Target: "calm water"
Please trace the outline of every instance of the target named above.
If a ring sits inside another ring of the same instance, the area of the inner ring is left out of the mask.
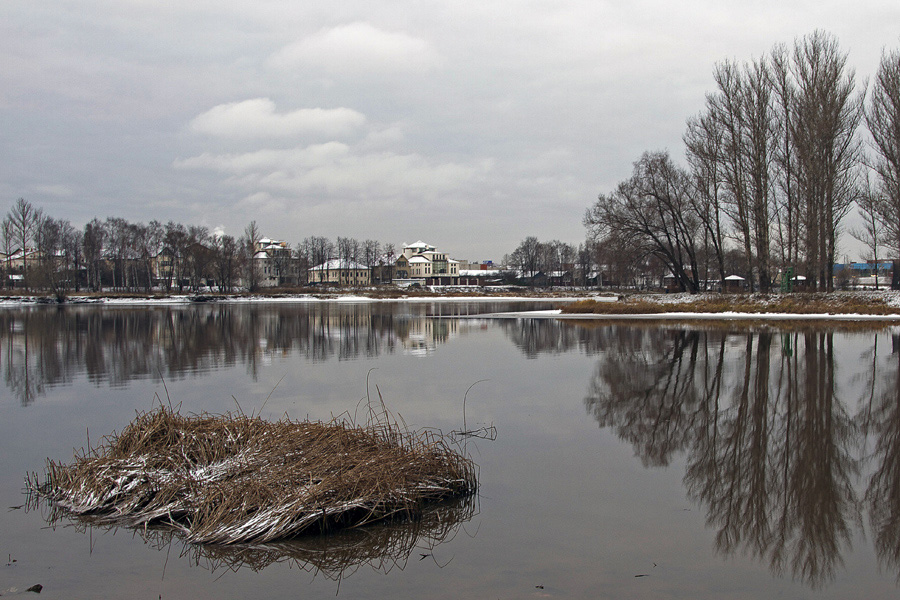
[[[44,307],[0,310],[0,557],[0,591],[43,584],[42,598],[169,598],[326,597],[363,598],[602,598],[897,597],[900,569],[900,328],[781,330],[771,327],[698,328],[674,325],[585,325],[543,320],[491,320],[477,314],[523,308],[510,303],[322,304],[207,305],[151,308]],[[323,419],[354,410],[366,393],[366,377],[411,428],[461,429],[465,396],[467,428],[495,426],[497,440],[469,440],[466,449],[480,467],[481,494],[471,503],[440,508],[419,524],[375,528],[330,538],[233,551],[183,546],[176,540],[46,521],[48,511],[20,509],[25,472],[42,470],[46,458],[69,461],[75,451],[122,427],[166,397],[186,412],[253,411],[269,418]]]

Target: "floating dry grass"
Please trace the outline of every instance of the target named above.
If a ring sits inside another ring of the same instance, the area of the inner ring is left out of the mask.
[[[441,434],[427,429],[416,433],[398,425],[385,410],[370,414],[366,425],[357,425],[347,417],[326,422],[282,420],[274,422],[240,414],[186,416],[163,405],[154,411],[141,413],[119,434],[106,437],[99,447],[78,453],[70,466],[49,460],[44,484],[35,473],[26,478],[28,490],[75,517],[113,526],[170,528],[187,542],[208,544],[265,543],[398,517],[416,519],[427,503],[473,494],[477,489],[475,464],[454,450]]]

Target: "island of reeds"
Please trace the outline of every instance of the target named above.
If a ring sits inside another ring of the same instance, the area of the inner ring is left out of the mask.
[[[427,430],[413,432],[401,426],[383,410],[359,426],[347,417],[326,422],[283,420],[272,422],[245,414],[185,415],[163,406],[137,416],[121,433],[108,436],[97,446],[77,453],[71,465],[48,460],[45,482],[36,473],[27,477],[27,489],[78,519],[106,525],[171,529],[190,543],[216,544],[263,543],[397,518],[414,520],[432,502],[474,494],[477,488],[475,463],[453,449],[438,432]]]

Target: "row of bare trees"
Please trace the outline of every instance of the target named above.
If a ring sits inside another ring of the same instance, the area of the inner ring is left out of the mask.
[[[280,281],[305,282],[308,269],[336,258],[346,264],[357,262],[370,267],[394,253],[394,246],[376,241],[339,237],[335,243],[324,237],[310,236],[293,248],[286,243],[277,251],[263,256],[263,237],[255,221],[249,224],[241,237],[212,234],[206,227],[170,222],[135,223],[119,217],[110,217],[102,221],[96,217],[79,230],[66,220],[51,217],[21,197],[12,206],[0,224],[0,250],[5,258],[0,266],[6,287],[13,284],[12,275],[20,275],[25,287],[31,289],[48,289],[59,294],[69,290],[148,291],[157,287],[169,291],[198,290],[207,285],[214,285],[226,294],[241,286],[255,292],[262,284],[262,261],[274,268]]]
[[[540,273],[548,277],[542,281],[549,283],[555,279],[567,280],[574,285],[587,286],[597,275],[594,269],[593,253],[590,241],[577,246],[558,240],[542,242],[536,236],[527,236],[512,253],[504,257],[503,264],[516,273],[512,279],[535,284]]]
[[[754,289],[769,291],[779,271],[791,266],[806,277],[812,289],[831,290],[843,221],[856,205],[866,225],[852,233],[867,245],[874,259],[887,239],[900,254],[900,52],[884,53],[868,104],[865,99],[866,84],[857,85],[855,73],[833,35],[818,31],[795,41],[792,49],[777,44],[768,55],[747,63],[723,62],[714,67],[715,92],[708,93],[703,111],[688,120],[684,140],[688,165],[678,166],[666,152],[646,152],[634,165],[633,174],[609,194],[601,194],[583,218],[591,238],[639,261],[651,256],[663,263],[685,291],[697,292],[711,280],[724,284],[731,251],[739,250]],[[862,140],[864,122],[873,139],[868,154]],[[875,181],[867,186],[867,171],[872,173]]]

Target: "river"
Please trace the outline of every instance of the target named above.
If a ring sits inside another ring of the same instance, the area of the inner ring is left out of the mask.
[[[0,557],[0,594],[38,584],[50,598],[292,598],[296,597],[399,598],[802,598],[897,597],[900,563],[900,327],[879,324],[782,327],[774,324],[576,323],[546,319],[491,319],[480,314],[550,306],[536,303],[432,302],[327,302],[105,307],[90,306],[7,308],[0,309]],[[162,402],[189,413],[242,411],[273,419],[327,419],[358,412],[362,398],[375,393],[412,429],[481,430],[461,447],[479,466],[480,493],[470,503],[441,507],[419,523],[365,528],[357,532],[255,548],[224,549],[191,546],[155,533],[104,529],[54,518],[47,505],[25,506],[25,473],[42,472],[47,458],[63,462]]]

